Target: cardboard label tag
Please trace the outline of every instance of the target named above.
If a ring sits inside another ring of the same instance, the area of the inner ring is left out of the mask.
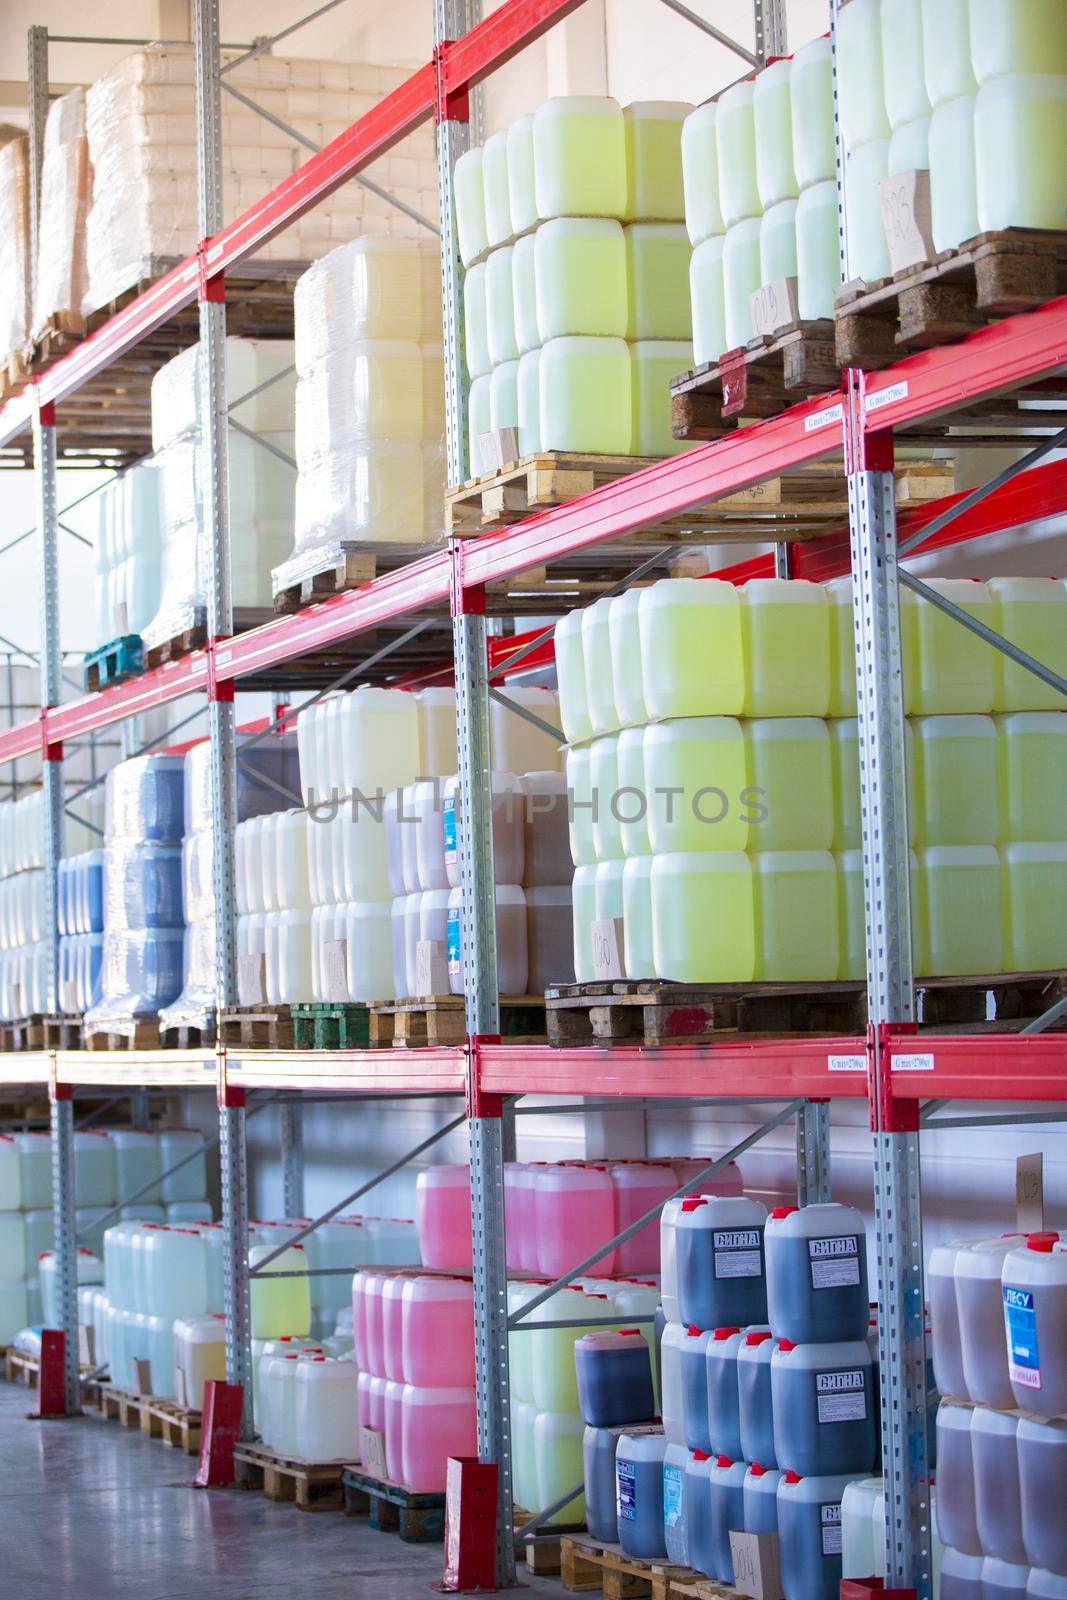
[[[882,222],[893,273],[930,262],[936,254],[932,234],[930,184],[930,171],[913,169],[880,180],[880,199]]]
[[[623,937],[623,923],[621,918],[608,919],[594,919],[592,923],[592,937],[594,977],[597,981],[620,979],[624,976],[620,955]]]
[[[129,632],[128,621],[128,607],[125,601],[114,603],[112,610],[112,623],[115,630],[116,636],[124,636]]]
[[[781,1600],[782,1593],[778,1534],[755,1534],[732,1530],[729,1535],[734,1571],[734,1589],[754,1600]]]
[[[496,471],[519,459],[518,433],[516,428],[506,427],[489,431],[478,436],[478,445],[484,472]]]
[[[238,955],[238,978],[240,999],[243,1005],[255,1005],[265,1001],[265,953],[246,953]]]
[[[416,947],[416,997],[431,997],[449,992],[449,966],[447,941],[419,940]]]
[[[95,1328],[91,1325],[78,1324],[78,1357],[79,1367],[94,1369],[97,1364],[95,1349]]]
[[[1016,1189],[1017,1229],[1022,1234],[1044,1231],[1045,1215],[1043,1185],[1043,1156],[1041,1151],[1017,1157]]]
[[[175,1367],[174,1372],[175,1395],[177,1404],[184,1409],[190,1409],[185,1371],[180,1367]]]
[[[389,1478],[384,1433],[364,1426],[360,1430],[360,1453],[362,1466],[373,1476],[383,1479]]]
[[[143,1398],[151,1398],[153,1393],[150,1360],[143,1358],[135,1358],[134,1363],[136,1393]]]
[[[347,968],[347,939],[336,939],[323,942],[323,981],[327,1002],[347,1003],[349,999]]]
[[[797,282],[796,276],[776,280],[759,288],[750,295],[750,310],[754,336],[772,336],[783,328],[798,320],[799,316]]]

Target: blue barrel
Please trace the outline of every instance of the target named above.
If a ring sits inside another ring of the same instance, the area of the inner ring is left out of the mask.
[[[744,1531],[755,1534],[777,1533],[777,1491],[783,1475],[780,1471],[766,1468],[754,1462],[748,1467],[743,1486]]]
[[[663,1464],[667,1441],[661,1429],[637,1429],[619,1435],[616,1453],[616,1496],[619,1542],[627,1555],[646,1560],[663,1559],[667,1554],[664,1531]]]
[[[689,1451],[700,1451],[710,1457],[712,1447],[709,1432],[709,1398],[707,1372],[707,1356],[710,1334],[690,1325],[680,1353],[682,1400],[682,1424],[685,1443]]]
[[[765,1231],[768,1321],[776,1338],[805,1344],[864,1339],[868,1330],[869,1308],[865,1231],[862,1214],[853,1207],[828,1202],[804,1207],[782,1206],[773,1210]]]
[[[708,1345],[706,1367],[710,1440],[714,1455],[727,1457],[732,1461],[744,1459],[741,1447],[737,1358],[744,1335],[740,1327],[716,1327]]]
[[[769,1327],[746,1329],[737,1354],[737,1377],[741,1457],[751,1463],[758,1463],[765,1468],[775,1468],[777,1464],[774,1442],[771,1376],[771,1362],[774,1343]]]
[[[746,1463],[721,1455],[712,1462],[709,1481],[710,1499],[710,1554],[715,1570],[710,1574],[720,1583],[732,1585],[734,1581],[734,1570],[730,1539],[730,1531],[744,1531],[744,1482],[747,1470]]]
[[[871,1473],[879,1444],[871,1356],[865,1340],[813,1345],[796,1345],[781,1339],[772,1355],[771,1372],[775,1448],[778,1465],[803,1477]]]
[[[688,1538],[689,1566],[712,1577],[712,1532],[710,1498],[711,1456],[700,1450],[693,1452],[685,1469],[685,1498]]]
[[[841,1500],[845,1487],[855,1479],[853,1475],[803,1478],[787,1470],[779,1486],[777,1502],[781,1576],[785,1600],[838,1600],[842,1571],[842,1527]]]
[[[674,1233],[676,1250],[679,1304],[683,1323],[707,1329],[731,1325],[742,1327],[767,1321],[766,1281],[764,1271],[764,1226],[767,1213],[761,1203],[741,1197],[702,1196],[683,1199]]]
[[[598,1428],[650,1421],[656,1414],[649,1346],[639,1329],[592,1333],[576,1340],[574,1350],[580,1414],[588,1426]]]
[[[609,1428],[586,1426],[583,1438],[583,1463],[585,1494],[586,1523],[591,1537],[610,1543],[618,1543],[618,1525],[616,1505],[616,1467],[615,1456],[618,1439],[617,1431]]]
[[[106,851],[101,848],[85,853],[80,859],[82,875],[80,919],[82,932],[94,934],[104,932],[104,878]]]

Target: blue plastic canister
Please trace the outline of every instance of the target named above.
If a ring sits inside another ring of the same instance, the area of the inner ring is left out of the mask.
[[[712,1576],[712,1548],[710,1502],[710,1480],[712,1457],[698,1449],[692,1453],[685,1468],[685,1499],[687,1522],[689,1565],[696,1570]]]
[[[786,1470],[779,1485],[777,1501],[781,1572],[784,1600],[837,1600],[842,1573],[842,1532],[841,1499],[847,1484],[855,1480],[856,1475],[804,1477]]]
[[[730,1539],[730,1531],[744,1531],[744,1483],[747,1470],[746,1463],[719,1454],[713,1462],[709,1478],[711,1535],[709,1552],[715,1569],[711,1574],[719,1583],[731,1584],[735,1581]]]
[[[758,1202],[739,1196],[702,1196],[683,1199],[675,1230],[679,1302],[682,1322],[702,1329],[731,1325],[742,1327],[767,1321],[764,1245],[765,1208]]]
[[[662,1430],[655,1428],[630,1429],[619,1435],[616,1452],[616,1502],[619,1542],[626,1554],[646,1560],[664,1558],[667,1552],[664,1534],[663,1465],[667,1442]]]
[[[766,1468],[760,1463],[751,1463],[744,1479],[743,1494],[744,1528],[746,1532],[756,1534],[777,1533],[777,1490],[783,1475],[780,1471]]]
[[[611,1543],[618,1543],[618,1526],[616,1502],[616,1449],[621,1430],[605,1427],[586,1426],[583,1438],[583,1466],[585,1493],[586,1522],[591,1537]]]
[[[741,1446],[737,1361],[744,1334],[742,1329],[733,1326],[716,1328],[708,1344],[706,1366],[707,1400],[712,1453],[736,1460],[744,1458]]]
[[[862,1214],[853,1207],[832,1203],[802,1207],[784,1206],[773,1209],[765,1230],[768,1320],[776,1339],[787,1338],[798,1344],[861,1339],[866,1336],[869,1312],[865,1234]]]
[[[782,1338],[772,1354],[771,1377],[776,1459],[782,1468],[804,1476],[868,1475],[874,1467],[877,1450],[877,1426],[870,1355],[866,1340],[800,1345]]]
[[[648,1421],[656,1414],[649,1347],[639,1328],[591,1333],[577,1339],[574,1346],[579,1408],[585,1424],[594,1427],[608,1427]]]
[[[710,1456],[712,1448],[709,1432],[709,1396],[707,1370],[707,1353],[712,1335],[691,1325],[680,1351],[682,1398],[682,1423],[685,1444],[690,1451],[700,1451]]]
[[[774,1343],[769,1326],[744,1329],[744,1337],[737,1352],[737,1378],[740,1430],[740,1455],[747,1461],[769,1469],[777,1466],[773,1430],[773,1410],[770,1369]]]

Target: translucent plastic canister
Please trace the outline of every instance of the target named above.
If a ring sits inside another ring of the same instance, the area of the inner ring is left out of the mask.
[[[623,869],[623,929],[624,937],[623,966],[628,979],[653,978],[655,963],[652,930],[652,909],[651,882],[653,859],[650,855],[631,857],[625,861]]]
[[[687,339],[642,339],[630,345],[633,410],[633,431],[632,446],[635,454],[645,456],[665,456],[679,453],[691,447],[689,442],[673,438],[670,402],[670,381],[679,374],[689,371],[693,364],[693,346]],[[685,300],[688,305],[688,288],[684,287]]]
[[[888,137],[889,123],[886,114],[882,55],[881,0],[853,0],[839,18],[837,36],[839,100],[842,136],[847,151]]]
[[[270,1338],[285,1334],[303,1336],[309,1334],[311,1321],[311,1306],[306,1254],[301,1244],[286,1248],[272,1263],[268,1271],[284,1276],[268,1278],[252,1278],[250,1294],[252,1336],[259,1338]],[[272,1244],[252,1245],[249,1251],[249,1266],[254,1267],[277,1247]]]
[[[774,1443],[771,1365],[774,1343],[770,1328],[766,1326],[752,1326],[745,1329],[736,1353],[740,1455],[745,1461],[759,1463],[764,1469],[778,1466]]]
[[[744,1532],[759,1534],[777,1533],[777,1489],[783,1475],[779,1470],[765,1467],[761,1462],[752,1462],[748,1467],[743,1486],[743,1496]]]
[[[747,777],[766,815],[752,826],[751,847],[755,852],[828,850],[834,839],[834,800],[832,778],[831,741],[826,722],[819,718],[772,717],[748,719],[743,725],[747,756]]]
[[[973,95],[950,101],[936,107],[930,119],[928,140],[931,198],[931,226],[935,250],[952,249],[975,235],[980,227],[977,185],[976,125],[977,103]]]
[[[724,236],[718,235],[702,241],[694,250],[690,262],[690,292],[693,332],[693,360],[697,366],[716,360],[727,347],[725,324],[725,295],[723,270]]]
[[[884,1575],[884,1550],[878,1548],[875,1536],[875,1517],[879,1504],[884,1498],[884,1480],[878,1476],[853,1481],[845,1487],[841,1503],[842,1555],[842,1578],[868,1578],[872,1575]]]
[[[792,198],[777,202],[764,212],[760,225],[760,285],[774,284],[779,279],[796,277],[798,273],[796,221],[798,202]]]
[[[1025,578],[993,578],[986,583],[994,605],[992,625],[996,631],[1060,675],[1067,675],[1067,590],[1062,583],[1047,578],[1029,577]],[[1003,712],[1062,711],[1062,698],[1056,690],[997,651],[995,655],[995,710]]]
[[[555,625],[554,642],[561,722],[568,739],[572,743],[589,737],[593,731],[588,708],[582,638],[582,610],[575,610],[565,614]]]
[[[709,1477],[710,1552],[715,1569],[712,1575],[720,1583],[730,1585],[734,1582],[734,1566],[730,1538],[730,1532],[744,1528],[744,1488],[747,1466],[743,1461],[736,1461],[721,1453],[713,1459]]]
[[[670,1442],[684,1444],[681,1354],[688,1337],[687,1325],[669,1320],[664,1326],[660,1344],[661,1415],[665,1434]]]
[[[986,1556],[982,1563],[980,1586],[983,1600],[1020,1600],[1026,1595],[1030,1572],[1025,1564],[1011,1562]]]
[[[1044,1417],[1067,1415],[1067,1362],[1064,1355],[1064,1309],[1067,1304],[1067,1256],[1058,1233],[1033,1233],[1005,1257],[1002,1272],[1003,1295],[1010,1381],[1016,1405]]]
[[[756,949],[756,978],[771,981],[805,981],[832,980],[838,973],[840,954],[840,932],[838,916],[838,882],[834,859],[827,850],[766,851],[752,856]]]
[[[583,1436],[583,1477],[585,1489],[586,1521],[591,1537],[611,1543],[618,1543],[618,1525],[616,1507],[615,1452],[621,1429],[586,1426]],[[516,1490],[516,1497],[520,1504],[526,1504],[519,1497]]]
[[[785,1472],[778,1487],[778,1523],[784,1600],[836,1600],[842,1573],[841,1501],[845,1488],[856,1476],[813,1477],[803,1478],[792,1472]]]
[[[508,242],[513,232],[508,189],[506,130],[498,130],[487,138],[482,148],[482,175],[487,239],[491,248]]]
[[[681,1407],[682,1429],[687,1449],[710,1453],[712,1447],[709,1431],[709,1395],[707,1365],[707,1350],[713,1334],[690,1324],[685,1330],[685,1339],[680,1343]]]
[[[416,1225],[418,1232],[421,1261],[429,1268],[452,1271],[469,1270],[471,1265],[470,1174],[467,1165],[446,1164],[427,1168],[419,1173],[416,1185]]]
[[[797,195],[798,187],[793,158],[793,135],[791,109],[791,82],[792,60],[785,58],[774,62],[756,75],[753,91],[753,106],[757,188],[761,205],[765,209]]]
[[[716,152],[719,196],[723,220],[727,229],[745,219],[758,218],[761,208],[757,183],[754,116],[754,86],[752,80],[745,80],[726,90],[719,98],[716,122]]]
[[[524,863],[524,798],[521,781],[512,771],[498,769],[491,774],[493,813],[494,874],[499,885],[516,884],[522,882]],[[449,886],[455,889],[459,884],[459,866],[460,794],[458,777],[450,777],[444,785],[441,802],[441,821],[444,843],[444,863]]]
[[[534,237],[537,325],[541,341],[566,335],[626,336],[627,325],[627,264],[624,234],[619,221],[596,217],[561,217],[542,223]]]
[[[465,267],[488,248],[483,177],[483,149],[476,145],[462,154],[456,162],[454,175],[457,229],[460,254]]]
[[[803,190],[798,198],[793,218],[799,316],[804,319],[832,318],[835,297],[841,280],[836,182],[827,180]]]
[[[971,1428],[971,1442],[974,1476],[976,1523],[984,1554],[1005,1561],[1024,1563],[1027,1559],[1023,1537],[1017,1442],[1019,1419],[1016,1415],[994,1411],[980,1406],[974,1410]]]
[[[538,1270],[553,1278],[567,1271],[574,1262],[593,1254],[597,1246],[612,1238],[614,1233],[614,1192],[609,1170],[602,1166],[575,1167],[549,1164],[539,1176],[535,1197],[535,1212],[538,1249]],[[614,1270],[615,1250],[609,1250],[595,1263],[600,1272],[609,1274]]]
[[[716,133],[717,102],[710,100],[689,113],[681,128],[681,155],[684,195],[685,220],[691,243],[695,246],[725,231],[719,202]]]
[[[750,860],[743,852],[724,851],[716,852],[685,852],[656,856],[652,870],[652,931],[656,977],[683,982],[745,982],[754,979],[756,964],[753,876]]]
[[[699,1450],[692,1453],[684,1468],[684,1491],[688,1553],[688,1564],[697,1571],[709,1574],[714,1563],[711,1540],[710,1481],[712,1458],[708,1453]]]
[[[619,716],[614,696],[609,625],[611,601],[603,597],[582,610],[582,657],[584,669],[586,701],[593,730],[598,734],[612,733],[619,725]]]
[[[648,1428],[621,1433],[616,1450],[617,1517],[620,1543],[625,1553],[640,1559],[662,1559],[667,1553],[664,1538],[663,1462],[668,1442],[661,1431]]]
[[[682,1200],[675,1231],[679,1302],[683,1322],[703,1328],[745,1327],[765,1321],[766,1287],[763,1259],[763,1236],[767,1213],[760,1202],[744,1198],[695,1197]]]
[[[476,477],[489,470],[487,465],[481,460],[479,437],[490,431],[490,376],[486,374],[474,379],[470,386],[468,402],[468,421],[471,475]]]
[[[923,58],[927,96],[932,106],[936,107],[953,99],[974,94],[977,86],[972,66],[971,36],[968,0],[921,0],[923,39]]]
[[[866,1337],[869,1315],[865,1231],[861,1212],[838,1202],[802,1206],[776,1206],[767,1221],[765,1240],[767,1283],[768,1320],[776,1338],[800,1344],[823,1344],[840,1340],[858,1340]]]
[[[566,774],[555,771],[528,771],[522,780],[525,798],[524,833],[524,883],[528,888],[564,884],[569,878],[570,855],[568,829],[568,796]]]
[[[684,1445],[668,1442],[663,1464],[663,1531],[668,1560],[674,1564],[685,1566],[690,1564],[686,1469],[689,1459],[689,1452]]]
[[[844,180],[844,203],[846,222],[847,252],[846,277],[871,283],[889,275],[891,268],[881,217],[880,183],[888,174],[889,138],[880,138],[855,148],[846,156]]]
[[[571,336],[548,340],[542,348],[540,372],[541,400],[540,424],[541,448],[605,454],[630,454],[632,441],[632,409],[629,348],[622,338]]]
[[[537,223],[537,210],[534,180],[533,117],[529,114],[518,119],[507,128],[506,146],[509,207],[513,232],[518,236]]]
[[[639,610],[643,590],[635,587],[615,597],[608,604],[608,637],[614,705],[620,726],[644,724],[648,717],[643,686]]]
[[[744,712],[745,716],[825,716],[830,694],[829,612],[824,589],[819,585],[798,580],[767,578],[750,580],[740,589],[742,632],[746,677]]]
[[[998,914],[1002,893],[1001,861],[996,848],[977,846],[940,846],[918,851],[922,902],[929,970],[939,975],[998,972],[1003,970],[1004,949],[1002,916]]]
[[[677,1185],[672,1167],[666,1162],[629,1160],[610,1164],[609,1172],[614,1192],[617,1231],[623,1231],[673,1194]],[[616,1248],[616,1270],[621,1277],[639,1277],[647,1273],[657,1274],[660,1270],[660,1230],[657,1218]]]
[[[680,222],[685,215],[680,145],[682,126],[692,107],[689,103],[669,101],[637,101],[623,109],[627,178],[626,219]]]
[[[738,222],[729,228],[725,236],[722,255],[724,308],[724,332],[726,348],[732,350],[746,344],[753,336],[751,297],[761,286],[761,218],[753,217]]]
[[[638,611],[644,698],[649,714],[658,719],[707,715],[739,715],[744,701],[745,677],[739,590],[722,580],[665,579],[641,591]]]
[[[1067,787],[1067,713],[1059,712],[1013,713],[997,718],[1001,834],[1002,842],[1063,841],[1067,834],[1067,823],[1061,798]]]
[[[983,1557],[969,1555],[946,1546],[942,1563],[939,1596],[941,1600],[979,1600],[982,1593],[982,1577]]]
[[[469,378],[474,379],[490,373],[492,364],[488,344],[485,272],[485,263],[479,263],[467,269],[463,282],[464,306],[465,357]]]
[[[781,1338],[772,1356],[771,1373],[776,1457],[783,1469],[809,1476],[871,1471],[875,1463],[878,1443],[873,1371],[866,1339],[800,1346]]]
[[[1039,844],[1007,844],[1001,848],[1004,919],[1004,965],[1008,971],[1040,971],[1058,968],[1067,958],[1067,924],[1064,917],[1064,895],[1067,890],[1067,844],[1057,843]]]
[[[922,13],[921,0],[881,0],[881,49],[882,53],[885,109],[891,128],[895,130],[903,125],[929,115],[930,104],[926,93],[923,64]]]
[[[1008,1409],[1015,1403],[1010,1379],[1004,1329],[1004,1305],[1001,1287],[1002,1273],[1007,1257],[1022,1241],[1019,1235],[976,1241],[960,1249],[954,1263],[963,1374],[969,1396],[977,1404]]]
[[[537,211],[540,218],[593,216],[616,218],[625,215],[627,193],[624,119],[618,103],[608,97],[568,96],[549,99],[539,105],[533,116],[534,177]]]
[[[683,851],[718,853],[744,850],[751,840],[751,818],[755,813],[751,790],[748,751],[740,722],[732,717],[692,716],[651,723],[644,729],[643,752],[648,808],[648,835],[654,854]]]
[[[945,1544],[971,1555],[983,1554],[982,1539],[976,1518],[975,1491],[975,1474],[972,1443],[972,1423],[976,1413],[972,1407],[942,1400],[937,1409],[936,1427],[938,1488],[937,1525],[939,1536]]]
[[[707,1349],[706,1370],[710,1447],[712,1453],[736,1459],[742,1459],[738,1357],[746,1336],[744,1330],[735,1326],[717,1327],[710,1336]]]
[[[1063,154],[1067,136],[1067,76],[1034,73],[995,78],[980,87],[975,104],[975,153],[978,221],[980,231],[1017,227],[1061,229],[1064,221],[1064,185],[1067,178],[1067,157]],[[1063,17],[1058,22],[1059,56],[1063,57]]]
[[[651,1365],[648,1347],[639,1329],[591,1331],[576,1340],[574,1350],[579,1406],[583,1420],[588,1426],[605,1427],[651,1420],[655,1412]]]
[[[445,1490],[448,1457],[477,1454],[477,1428],[474,1389],[456,1388],[437,1389],[404,1385],[401,1403],[401,1419],[403,1483],[414,1492],[440,1493]]]
[[[798,184],[801,191],[811,186],[835,180],[834,114],[830,39],[820,36],[794,53],[790,80],[793,160]]]
[[[932,1333],[932,1357],[935,1382],[942,1396],[965,1400],[971,1399],[963,1367],[959,1307],[957,1301],[955,1271],[959,1252],[968,1247],[962,1240],[936,1246],[931,1250],[926,1269],[926,1289]],[[945,1536],[946,1544],[957,1544],[953,1538]]]
[[[473,1287],[469,1280],[454,1277],[440,1278],[413,1276],[400,1280],[402,1358],[397,1368],[409,1382],[432,1388],[472,1387],[474,1383]]]
[[[915,797],[914,844],[993,845],[999,836],[996,726],[991,717],[973,714],[915,717],[911,724],[914,733],[909,778]]]
[[[1060,1420],[1043,1420],[1024,1415],[1018,1423],[1017,1441],[1023,1538],[1027,1559],[1031,1566],[1067,1575],[1067,1527],[1062,1514],[1067,1490],[1067,1422]]]

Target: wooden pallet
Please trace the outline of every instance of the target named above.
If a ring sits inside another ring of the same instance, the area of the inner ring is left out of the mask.
[[[561,1540],[564,1535],[585,1533],[584,1523],[551,1523],[551,1531],[540,1529],[531,1539],[523,1541],[516,1547],[523,1552],[526,1567],[529,1572],[541,1576],[555,1576],[561,1572]],[[513,1505],[513,1526],[516,1534],[520,1534],[533,1517],[533,1513],[518,1505]]]
[[[863,982],[715,984],[691,985],[647,980],[559,985],[546,992],[546,1016],[549,1045],[559,1048],[591,1043],[604,1045],[639,1042],[649,1047],[708,1040],[723,1034],[788,1034],[857,1035],[866,1029],[866,996]]]
[[[421,558],[440,548],[439,542],[403,543],[346,541],[325,552],[317,560],[312,555],[304,565],[292,560],[278,570],[274,590],[274,613],[289,614],[372,581],[377,577]]]
[[[152,1398],[140,1401],[140,1430],[147,1438],[159,1438],[167,1446],[178,1449],[188,1455],[199,1455],[202,1416],[200,1412],[181,1407],[165,1399]]]
[[[508,526],[547,508],[558,505],[654,464],[663,458],[550,452],[535,454],[445,492],[446,531],[457,536],[472,536]],[[635,543],[690,542],[706,537],[727,542],[752,539],[752,529],[743,524],[735,530],[720,516],[720,503],[689,510],[676,516],[653,520],[627,538],[626,547],[632,552]]]
[[[200,1049],[214,1045],[216,1037],[214,1019],[202,1025],[184,1023],[160,1028],[160,1046],[165,1049]]]
[[[370,1046],[377,1047],[457,1046],[466,1038],[464,998],[460,995],[448,995],[407,999],[372,1005],[370,1009]],[[539,996],[501,997],[501,1034],[504,1042],[544,1043],[545,1037],[545,1001]]]
[[[668,1600],[670,1584],[676,1580],[687,1581],[698,1578],[690,1569],[663,1561],[646,1561],[627,1556],[619,1546],[582,1538],[563,1537],[561,1541],[561,1582],[567,1591],[581,1593],[602,1593],[606,1600],[640,1600],[643,1596],[656,1600]],[[718,1595],[733,1593],[719,1589]]]
[[[123,682],[142,673],[145,667],[143,643],[139,635],[128,634],[121,636],[91,652],[85,657],[83,665],[83,679],[86,690],[92,692]]]
[[[171,661],[178,660],[204,647],[207,643],[208,633],[206,618],[198,615],[197,619],[189,626],[180,630],[173,635],[144,648],[144,667],[150,670]],[[233,633],[237,634],[259,626],[272,619],[273,613],[269,608],[255,607],[237,607],[234,612]]]
[[[771,417],[807,396],[836,390],[841,383],[840,368],[834,356],[834,324],[829,320],[794,322],[773,337],[761,336],[671,381],[672,433],[676,439],[692,441],[717,439],[737,426],[742,419]]]
[[[591,1043],[600,1045],[634,1043],[652,1047],[741,1035],[748,1037],[810,1035],[854,1037],[865,1034],[868,1020],[866,985],[860,980],[815,983],[681,984],[653,980],[619,981],[554,986],[545,993],[548,1043],[558,1048]],[[1035,972],[916,978],[917,1017],[925,1029],[948,1031],[1017,1031],[1067,992],[1067,972]]]
[[[316,1463],[281,1456],[260,1444],[242,1444],[234,1448],[235,1480],[238,1488],[260,1490],[268,1501],[295,1503],[298,1509],[307,1512],[344,1510],[343,1463]]]
[[[287,1006],[272,1006],[260,1005],[234,1009],[223,1014],[220,1025],[221,1043],[230,1046],[257,1047],[276,1049],[292,1049],[294,1045],[294,1034],[291,1008]]]
[[[367,1047],[370,1041],[369,1009],[366,1005],[342,1003],[295,1004],[291,1009],[294,1048],[325,1050]]]
[[[13,1347],[8,1347],[3,1351],[4,1367],[4,1375],[7,1382],[19,1384],[26,1387],[36,1387],[39,1365],[37,1359]]]
[[[85,1050],[94,1052],[143,1050],[160,1048],[160,1032],[157,1016],[134,1018],[125,1029],[92,1029],[82,1027],[82,1046]]]
[[[45,1037],[45,1020],[39,1013],[28,1017],[0,1024],[0,1051],[5,1052],[36,1051],[46,1048]]]
[[[834,331],[835,358],[839,367],[883,368],[899,360],[901,352],[954,343],[991,320],[1033,309],[1067,291],[1067,232],[1012,230],[982,233],[925,264],[909,268],[875,284],[846,284],[836,297]]]
[[[108,1384],[101,1384],[99,1394],[99,1410],[105,1420],[118,1422],[121,1427],[132,1429],[141,1429],[141,1412],[143,1407],[154,1402],[148,1401],[128,1390]]]
[[[342,1478],[345,1515],[367,1515],[372,1529],[384,1532],[397,1532],[403,1542],[418,1543],[441,1541],[444,1535],[445,1494],[441,1493],[418,1493],[387,1480],[380,1479],[354,1466],[344,1468]]]

